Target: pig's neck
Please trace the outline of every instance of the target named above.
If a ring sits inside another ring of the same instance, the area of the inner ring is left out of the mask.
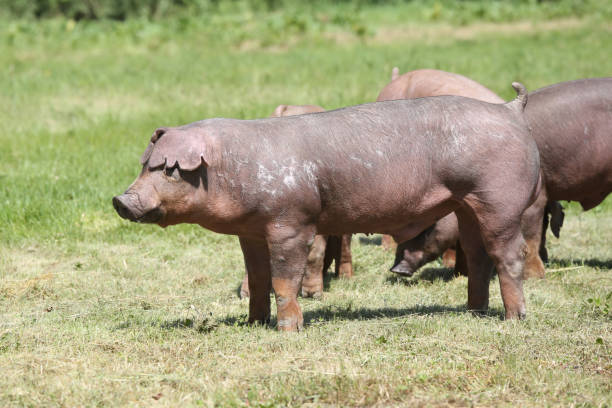
[[[196,212],[194,222],[205,228],[219,233],[244,236],[245,235],[252,235],[260,226],[255,224],[250,216],[253,212],[249,202],[237,199],[240,195],[230,189],[228,185],[227,175],[220,169],[209,169],[208,174],[207,190],[202,189],[200,196],[197,201],[200,203]]]

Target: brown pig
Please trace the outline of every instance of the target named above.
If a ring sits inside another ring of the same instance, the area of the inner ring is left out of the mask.
[[[508,104],[492,104],[464,97],[448,96],[372,103],[312,114],[253,120],[209,119],[183,126],[156,129],[141,159],[142,172],[125,193],[113,198],[113,205],[120,216],[132,221],[154,223],[163,227],[180,223],[194,223],[216,232],[239,236],[249,279],[249,322],[267,322],[270,317],[270,292],[273,287],[276,300],[278,329],[297,330],[303,326],[303,317],[297,298],[305,272],[309,250],[317,234],[332,235],[381,232],[391,235],[400,243],[413,238],[437,220],[454,211],[460,223],[460,238],[469,268],[468,291],[468,308],[477,312],[488,309],[491,260],[497,270],[507,318],[523,318],[526,312],[522,278],[526,246],[520,227],[520,216],[534,200],[540,188],[540,167],[538,150],[523,118],[527,95],[523,85],[514,83],[519,96]]]
[[[541,241],[540,257],[546,261],[545,234],[549,214],[552,233],[557,237],[564,218],[562,208],[556,200],[578,201],[585,211],[601,203],[612,190],[612,78],[578,80],[556,84],[529,93],[529,103],[525,111],[525,116],[532,129],[532,134],[539,148],[544,185],[537,201],[526,211],[522,221],[523,233],[531,248]],[[411,276],[419,267],[436,258],[447,249],[454,249],[460,236],[457,218],[454,214],[449,214],[416,238],[405,242],[398,246],[395,264],[391,271]],[[543,277],[544,271],[534,262],[525,269],[526,276]],[[465,273],[465,266],[461,265],[458,258],[456,268],[457,273]],[[457,258],[461,256],[460,247],[457,251]]]
[[[399,70],[396,66],[392,71],[391,82],[383,88],[377,98],[378,101],[405,99],[445,95],[454,95],[472,98],[492,103],[504,103],[505,101],[498,96],[492,91],[473,80],[458,74],[432,69],[422,69],[408,72],[399,76]],[[393,249],[396,245],[392,238],[388,235],[382,235],[382,246],[386,249]]]
[[[347,278],[352,277],[353,273],[351,249],[351,234],[347,234],[340,237],[332,236],[316,235],[309,252],[306,270],[302,286],[302,296],[307,297],[320,298],[323,293],[324,276],[332,261],[335,263],[335,271],[338,276]],[[324,112],[325,109],[316,105],[279,105],[270,117],[278,117],[299,115],[309,113]],[[240,289],[240,297],[245,298],[249,296],[248,273],[245,273]]]

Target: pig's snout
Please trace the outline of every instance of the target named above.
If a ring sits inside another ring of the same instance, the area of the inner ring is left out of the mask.
[[[390,271],[401,275],[411,277],[423,263],[423,255],[422,251],[416,250],[410,250],[409,242],[405,242],[400,244],[396,250],[396,254],[394,264]]]
[[[146,211],[139,210],[139,202],[138,198],[130,194],[123,194],[113,198],[113,206],[118,214],[123,218],[134,222],[149,223],[155,223],[161,220],[163,216],[163,212],[158,206]]]
[[[414,273],[414,269],[404,260],[402,260],[398,262],[390,269],[390,271],[398,274],[404,276],[411,277]]]
[[[129,199],[125,194],[123,195],[113,197],[113,206],[121,218],[127,219],[131,221],[135,221],[137,217],[136,217],[134,213],[130,208]]]

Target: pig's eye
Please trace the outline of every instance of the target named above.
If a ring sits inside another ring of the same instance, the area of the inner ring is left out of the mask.
[[[177,166],[172,168],[165,168],[164,171],[164,175],[174,181],[179,181],[180,179],[180,173]]]

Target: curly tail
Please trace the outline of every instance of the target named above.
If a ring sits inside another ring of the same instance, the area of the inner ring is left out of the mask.
[[[509,106],[515,108],[518,112],[523,112],[527,103],[528,98],[527,91],[524,85],[518,82],[512,82],[512,86],[517,93],[517,97],[512,101],[507,103]]]

